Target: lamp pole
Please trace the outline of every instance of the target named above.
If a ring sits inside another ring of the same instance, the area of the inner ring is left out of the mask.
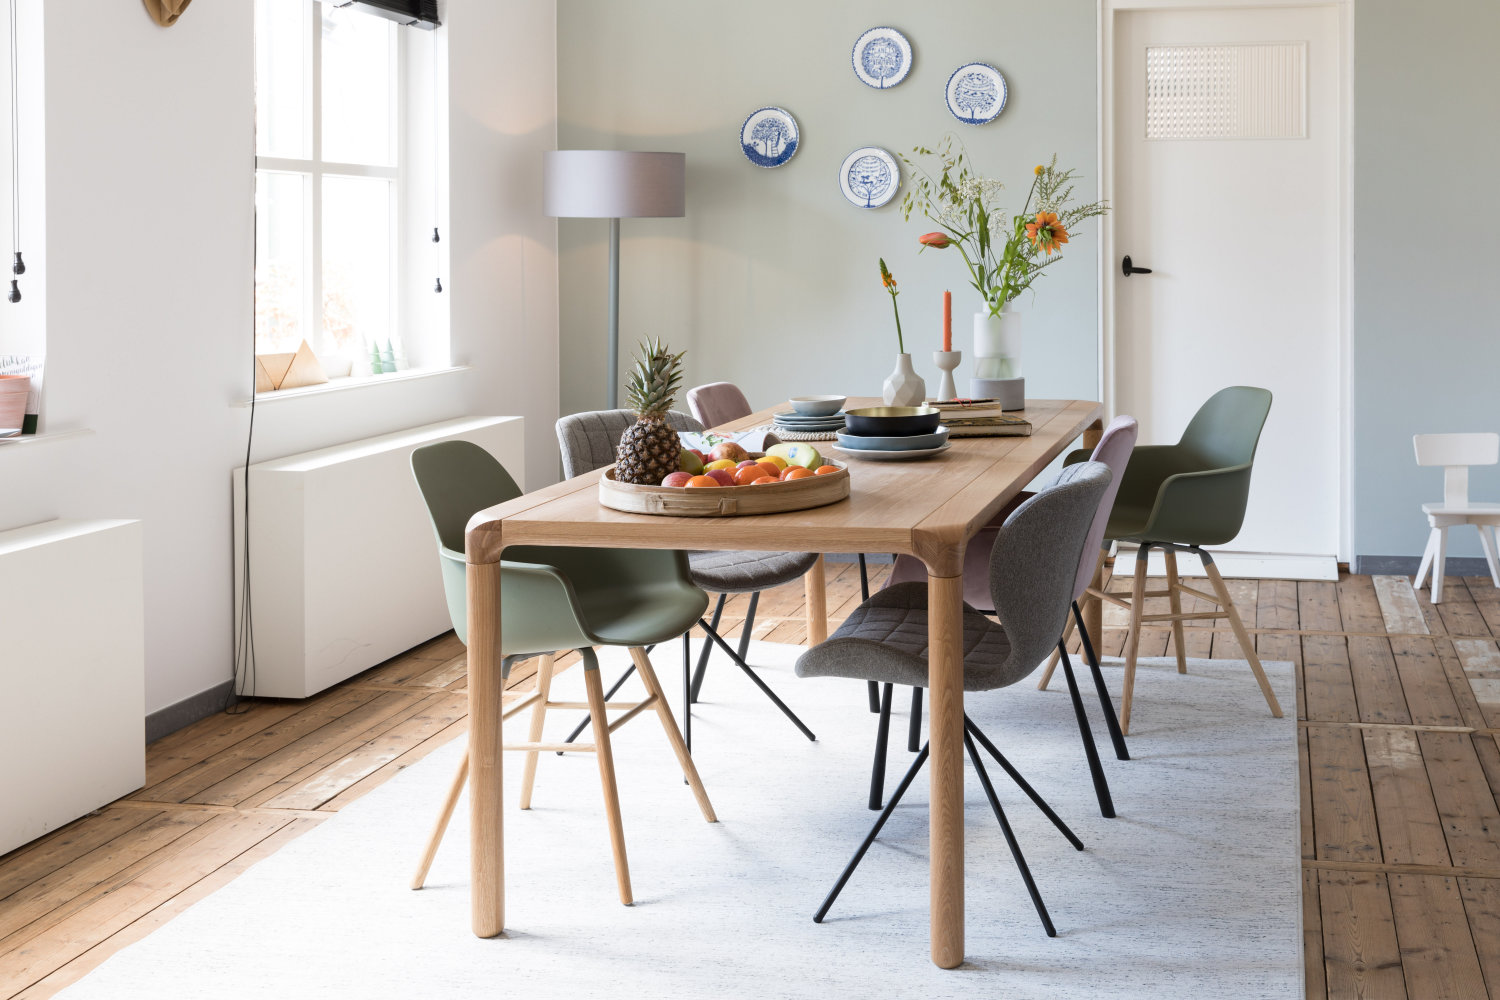
[[[607,407],[612,410],[618,408],[619,371],[618,366],[619,344],[619,274],[620,218],[610,218],[609,223],[609,276],[608,299],[608,356]]]

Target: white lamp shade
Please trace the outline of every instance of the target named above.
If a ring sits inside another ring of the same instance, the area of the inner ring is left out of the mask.
[[[544,169],[545,211],[548,216],[599,218],[677,217],[685,216],[685,154],[676,152],[644,152],[593,150],[559,150],[545,152]]]

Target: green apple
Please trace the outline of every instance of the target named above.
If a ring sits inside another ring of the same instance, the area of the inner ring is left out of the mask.
[[[679,463],[679,470],[694,475],[701,475],[704,470],[704,463],[695,452],[684,448],[680,450]]]
[[[813,469],[822,464],[822,457],[817,450],[810,444],[798,442],[782,442],[774,445],[767,450],[766,454],[781,458],[788,464]]]

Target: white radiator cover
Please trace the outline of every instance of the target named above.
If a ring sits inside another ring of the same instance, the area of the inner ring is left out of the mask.
[[[500,461],[518,482],[525,482],[523,424],[521,417],[467,417],[255,464],[249,467],[250,594],[255,657],[253,674],[242,671],[237,683],[243,695],[306,698],[450,629],[433,532],[409,465],[410,452],[425,444],[461,439],[480,445]],[[242,612],[245,469],[234,472],[236,636]]]
[[[145,772],[144,694],[145,674],[143,540],[142,523],[132,520],[56,520],[0,533],[0,761],[0,855],[143,786]]]

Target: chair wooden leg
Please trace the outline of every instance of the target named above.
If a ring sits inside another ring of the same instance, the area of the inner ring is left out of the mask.
[[[1181,595],[1179,589],[1179,579],[1175,551],[1165,548],[1163,552],[1166,569],[1170,611],[1174,615],[1182,615]],[[1174,645],[1178,672],[1183,675],[1187,672],[1185,650],[1184,628],[1181,619],[1174,619],[1171,623],[1172,640]]]
[[[649,694],[656,696],[655,708],[670,745],[697,800],[700,810],[707,822],[717,822],[713,808],[682,735],[670,710],[664,691],[644,650],[639,647],[630,647],[630,653]]]
[[[1444,526],[1436,528],[1438,535],[1434,552],[1434,560],[1432,574],[1431,603],[1436,604],[1441,602],[1444,583],[1447,533],[1448,529]]]
[[[1125,667],[1120,720],[1122,734],[1128,735],[1133,695],[1133,686],[1141,629],[1140,619],[1144,611],[1149,547],[1141,546],[1137,553],[1130,612],[1130,621],[1125,650]]]
[[[1206,573],[1213,586],[1223,613],[1228,617],[1234,633],[1259,685],[1273,717],[1281,718],[1283,713],[1259,661],[1253,641],[1244,628],[1227,588],[1214,563],[1205,557],[1203,562]]]
[[[618,793],[615,777],[610,732],[598,667],[584,670],[585,681],[593,732],[620,899],[623,904],[631,905],[633,901]]]
[[[1500,565],[1497,565],[1496,539],[1491,535],[1491,529],[1482,523],[1476,525],[1493,584],[1500,588]]]
[[[827,622],[825,567],[824,555],[819,554],[815,562],[805,575],[806,621],[808,637],[807,644],[809,648],[827,640]]]
[[[451,786],[411,884],[413,890],[422,888],[459,798],[467,780],[469,765],[469,756],[466,748]]]
[[[1059,650],[1054,649],[1048,660],[1037,686],[1038,690],[1046,690],[1049,683],[1058,664],[1060,655]],[[1075,624],[1071,616],[1067,621],[1061,640],[1064,648],[1075,630]]]
[[[1438,529],[1435,527],[1430,530],[1428,540],[1417,572],[1413,580],[1412,586],[1414,590],[1421,589],[1432,567],[1437,545]]]
[[[528,741],[532,743],[540,742],[543,730],[547,703],[549,696],[555,658],[553,654],[542,655],[537,674],[537,686],[538,698],[532,710]],[[539,755],[539,751],[530,751],[526,753],[520,795],[520,809],[530,810],[532,794]]]

